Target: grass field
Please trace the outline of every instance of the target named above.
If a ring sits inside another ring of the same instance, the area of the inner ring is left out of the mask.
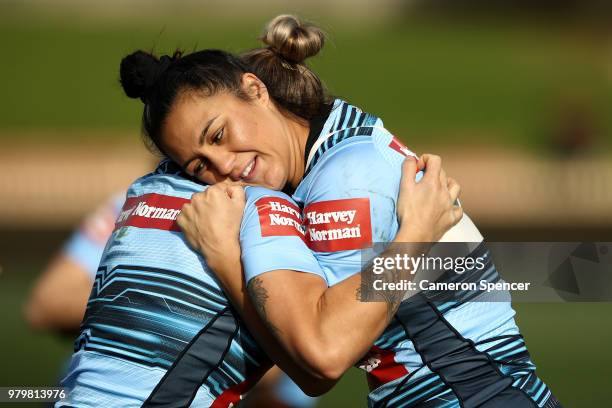
[[[311,62],[333,94],[344,97],[383,118],[387,127],[411,144],[422,146],[443,146],[500,144],[545,152],[551,148],[550,136],[567,115],[584,111],[594,136],[594,150],[612,149],[612,66],[610,44],[596,28],[561,23],[520,23],[515,21],[439,22],[400,19],[387,25],[362,21],[340,23],[316,17],[331,37],[322,54]],[[0,48],[4,56],[0,68],[0,144],[40,141],[40,135],[53,134],[57,143],[88,145],[88,132],[107,135],[109,144],[126,134],[137,133],[142,104],[124,96],[118,83],[118,68],[121,57],[138,48],[169,52],[177,46],[184,49],[221,48],[236,52],[258,46],[256,38],[267,18],[231,22],[195,16],[186,19],[116,20],[94,23],[92,18],[48,19],[43,15],[4,13],[0,4]],[[555,304],[516,304],[517,319],[541,375],[566,407],[607,407],[612,394],[609,377],[612,304]],[[33,279],[62,237],[42,237],[38,230],[16,241],[12,235],[0,230],[0,318],[4,326],[0,332],[0,385],[51,385],[56,383],[63,363],[71,351],[71,339],[30,333],[21,318],[21,305]],[[321,400],[322,407],[364,406],[366,388],[362,373],[352,369],[335,389]]]

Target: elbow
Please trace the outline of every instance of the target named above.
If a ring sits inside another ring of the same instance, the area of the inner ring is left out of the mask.
[[[318,379],[321,385],[325,385],[330,384],[327,389],[320,390],[325,387],[317,387],[313,392],[319,393],[316,395],[312,395],[305,391],[309,396],[318,396],[328,391],[342,376],[351,366],[344,357],[343,351],[333,345],[325,344],[318,344],[315,342],[309,345],[308,349],[306,349],[302,356],[309,368],[313,376]]]
[[[44,330],[48,328],[48,323],[46,313],[46,308],[37,295],[32,295],[23,307],[23,316],[29,328],[33,330]]]
[[[296,382],[305,394],[311,397],[318,397],[330,391],[339,380],[343,373],[331,364],[325,363],[322,358],[320,359],[310,359],[305,361],[308,368],[309,375],[306,379],[302,378],[302,381],[296,381]]]
[[[23,307],[23,316],[30,329],[37,331],[45,331],[68,332],[78,329],[84,313],[84,305],[74,305],[69,302],[62,301],[50,296],[44,292],[35,290]]]
[[[310,397],[319,397],[331,390],[337,381],[323,380],[319,380],[315,381],[309,381],[308,384],[298,384],[303,392]]]

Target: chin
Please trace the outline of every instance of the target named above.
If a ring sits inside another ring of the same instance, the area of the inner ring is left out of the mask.
[[[272,190],[282,191],[285,186],[287,182],[287,178],[283,171],[276,170],[272,170],[267,172],[264,176],[262,186]]]
[[[285,184],[281,182],[273,182],[271,183],[267,182],[264,184],[262,184],[262,187],[269,188],[267,189],[279,191],[283,190]]]

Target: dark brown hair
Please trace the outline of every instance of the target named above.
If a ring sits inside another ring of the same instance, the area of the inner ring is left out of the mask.
[[[180,51],[159,58],[149,52],[137,51],[123,58],[120,65],[120,82],[127,97],[140,98],[143,102],[142,130],[156,148],[163,153],[159,143],[162,124],[179,95],[186,91],[195,91],[209,97],[221,91],[228,91],[245,100],[250,99],[242,88],[242,74],[249,72],[255,74],[265,85],[272,100],[282,112],[292,115],[299,120],[310,121],[321,109],[323,104],[329,102],[329,98],[318,76],[303,63],[306,58],[316,55],[323,46],[325,37],[322,31],[314,25],[303,23],[293,15],[279,15],[268,23],[261,38],[267,47],[251,50],[239,56],[220,50],[204,50],[185,55]]]
[[[301,22],[297,17],[290,15],[279,15],[269,22],[260,38],[267,47],[252,50],[241,55],[242,60],[246,63],[255,75],[263,81],[273,99],[279,107],[305,120],[311,120],[320,110],[322,104],[329,102],[329,97],[320,79],[304,62],[308,58],[318,54],[325,42],[325,36],[322,30],[311,24]]]

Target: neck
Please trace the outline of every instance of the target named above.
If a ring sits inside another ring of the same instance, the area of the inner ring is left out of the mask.
[[[304,160],[306,144],[310,130],[308,122],[299,120],[287,119],[288,124],[287,124],[290,137],[289,140],[290,157],[288,178],[287,182],[292,188],[296,188],[301,181],[303,177],[305,166]]]

